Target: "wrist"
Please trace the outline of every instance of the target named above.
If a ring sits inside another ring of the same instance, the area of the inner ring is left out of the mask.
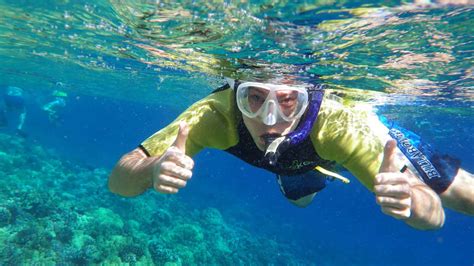
[[[435,192],[430,189],[424,184],[420,184],[418,185],[413,185],[411,188],[411,206],[410,211],[411,213],[409,218],[405,219],[405,222],[415,228],[425,230],[433,230],[441,228],[444,225],[445,217],[444,211],[442,207],[441,201]]]

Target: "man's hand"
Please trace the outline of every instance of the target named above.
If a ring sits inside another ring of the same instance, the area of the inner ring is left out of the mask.
[[[153,171],[153,188],[157,191],[162,193],[171,194],[177,193],[179,189],[183,188],[192,175],[192,170],[195,162],[190,157],[185,154],[185,146],[189,131],[188,125],[184,122],[181,122],[179,126],[179,131],[176,139],[172,146],[168,148],[157,162]]]
[[[388,140],[385,146],[384,157],[378,175],[376,175],[374,186],[374,191],[376,195],[376,202],[381,206],[382,212],[395,218],[400,219],[406,219],[411,216],[412,198],[412,193],[407,174],[401,173],[399,169],[395,165],[396,140]]]

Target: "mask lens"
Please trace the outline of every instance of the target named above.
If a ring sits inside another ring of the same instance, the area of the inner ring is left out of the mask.
[[[287,118],[294,117],[298,109],[298,93],[297,91],[287,90],[283,90],[281,91],[277,91],[276,93],[279,106],[279,107],[281,111]]]
[[[300,90],[280,90],[276,92],[276,93],[281,113],[284,116],[285,120],[293,120],[297,118],[302,115],[308,103],[308,96],[306,91]]]
[[[268,96],[270,92],[266,89],[257,87],[248,87],[248,97],[247,99],[250,110],[254,113],[257,113],[260,108],[262,107]]]
[[[251,118],[256,117],[261,111],[262,107],[269,95],[270,91],[269,89],[259,87],[255,86],[240,86],[237,90],[237,103],[240,110],[243,114]]]

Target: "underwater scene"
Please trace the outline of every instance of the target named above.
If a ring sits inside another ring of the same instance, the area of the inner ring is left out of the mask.
[[[471,0],[359,1],[314,0],[310,1],[259,1],[63,0],[0,0],[0,186],[0,265],[468,265],[474,265],[474,218],[445,207],[446,219],[442,228],[435,230],[418,230],[383,213],[372,192],[346,170],[340,168],[340,174],[350,179],[350,183],[330,182],[306,208],[299,208],[284,198],[274,173],[250,165],[219,149],[204,149],[194,157],[193,178],[176,194],[162,194],[150,189],[136,197],[123,197],[109,191],[108,179],[117,161],[153,134],[169,124],[191,105],[226,83],[225,77],[242,80],[276,80],[283,78],[309,83],[318,82],[352,102],[359,102],[374,109],[381,115],[414,132],[438,151],[459,159],[464,170],[474,173],[474,4]]]

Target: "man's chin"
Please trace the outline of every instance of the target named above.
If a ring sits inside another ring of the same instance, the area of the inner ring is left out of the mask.
[[[263,139],[262,138],[258,138],[258,140],[254,140],[255,143],[258,149],[262,151],[265,151],[265,143]]]

